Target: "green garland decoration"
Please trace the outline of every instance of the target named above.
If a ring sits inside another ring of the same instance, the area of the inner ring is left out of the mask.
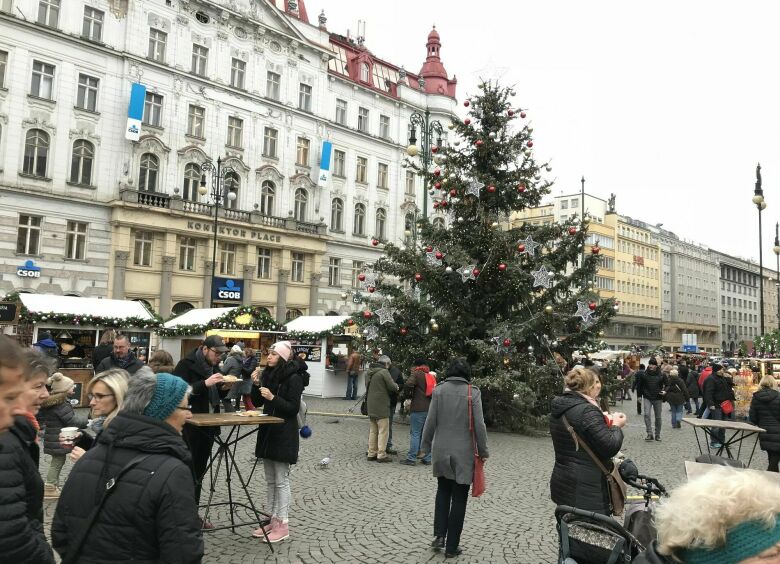
[[[250,306],[240,306],[229,312],[204,324],[191,324],[168,328],[160,326],[156,331],[159,336],[185,336],[202,335],[208,331],[214,329],[256,331],[260,332],[267,331],[284,331],[284,325],[277,322],[261,308]],[[252,316],[253,320],[249,325],[242,325],[236,322],[236,318],[247,314]]]
[[[303,331],[288,331],[287,334],[288,338],[292,339],[309,340],[307,339],[316,340],[334,334],[344,334],[344,329],[354,323],[350,323],[350,318],[341,323],[332,327],[329,329],[317,332]]]

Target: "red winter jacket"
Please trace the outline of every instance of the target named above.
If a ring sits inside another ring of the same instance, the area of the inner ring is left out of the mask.
[[[709,366],[703,369],[698,379],[698,383],[699,389],[703,392],[704,387],[704,383],[708,377],[712,375],[712,367]]]

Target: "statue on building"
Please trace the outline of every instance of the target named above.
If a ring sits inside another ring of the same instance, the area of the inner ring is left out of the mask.
[[[613,193],[611,193],[608,202],[608,213],[615,213],[615,205],[616,195]]]

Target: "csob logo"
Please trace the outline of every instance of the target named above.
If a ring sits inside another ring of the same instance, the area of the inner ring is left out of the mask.
[[[40,267],[36,266],[32,260],[27,260],[23,265],[17,268],[17,276],[21,277],[32,278],[40,278]]]
[[[230,279],[225,281],[225,286],[218,287],[217,297],[220,299],[241,300],[241,287],[235,284],[235,281]]]
[[[128,128],[128,132],[130,133],[137,134],[140,132],[139,128],[134,124]]]

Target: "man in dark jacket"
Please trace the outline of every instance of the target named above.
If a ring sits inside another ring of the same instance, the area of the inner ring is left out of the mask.
[[[725,376],[723,368],[720,364],[712,364],[712,375],[705,380],[704,385],[704,404],[709,410],[709,419],[716,420],[734,420],[734,413],[733,409],[735,397],[733,390],[734,382]],[[720,449],[725,441],[725,429],[711,429],[709,432],[711,440],[710,447]],[[721,405],[726,401],[730,401],[732,405],[732,411],[728,414],[724,413]]]
[[[687,400],[685,409],[687,414],[693,414],[698,412],[700,401],[699,402],[700,392],[698,387],[697,378],[698,375],[695,369],[690,369],[686,366],[681,366],[678,370],[680,378],[685,382],[688,393],[689,399]],[[691,400],[693,400],[693,408],[691,404]]]
[[[210,413],[210,405],[215,413],[220,413],[220,394],[218,387],[222,384],[224,376],[216,371],[222,355],[228,350],[220,336],[212,335],[205,339],[201,345],[179,361],[172,373],[186,381],[193,388],[190,399],[193,413]],[[186,425],[183,432],[184,439],[192,455],[192,462],[196,485],[196,502],[200,502],[202,482],[211,454],[215,435],[219,429]]]
[[[391,462],[386,452],[389,418],[390,395],[398,392],[398,388],[387,369],[391,363],[389,357],[383,355],[379,357],[378,362],[371,364],[366,374],[366,399],[368,415],[370,424],[369,441],[367,456],[368,461],[375,460],[379,462]]]
[[[95,369],[96,373],[100,373],[112,368],[120,368],[126,370],[129,374],[133,374],[145,364],[137,359],[132,351],[130,351],[130,345],[129,338],[125,335],[117,335],[114,340],[112,354],[100,362]]]
[[[389,423],[387,448],[386,450],[387,454],[398,454],[397,450],[393,448],[393,421],[400,393],[393,393],[390,398],[390,412]],[[399,388],[399,390],[403,388],[404,384],[404,380],[402,371],[395,364],[391,364],[388,370],[393,380]]]
[[[410,415],[410,445],[406,459],[400,460],[401,464],[412,466],[416,464],[417,456],[420,449],[421,438],[431,401],[431,397],[426,394],[427,386],[427,375],[431,369],[420,359],[414,361],[414,365],[404,385],[404,397],[411,400],[409,411]],[[430,465],[432,456],[429,452],[422,460],[423,465]]]
[[[753,394],[749,411],[749,421],[759,427],[763,428],[766,432],[758,434],[761,449],[767,452],[769,464],[767,470],[773,472],[780,472],[780,394],[776,389],[774,378],[771,373],[762,378],[759,389]]]
[[[642,396],[643,400],[644,419],[647,435],[645,441],[661,440],[660,436],[662,421],[662,404],[666,386],[666,379],[659,369],[656,358],[651,357],[646,370],[638,375],[637,382],[637,395]],[[653,430],[651,423],[651,409],[654,413],[655,417],[655,434]]]

